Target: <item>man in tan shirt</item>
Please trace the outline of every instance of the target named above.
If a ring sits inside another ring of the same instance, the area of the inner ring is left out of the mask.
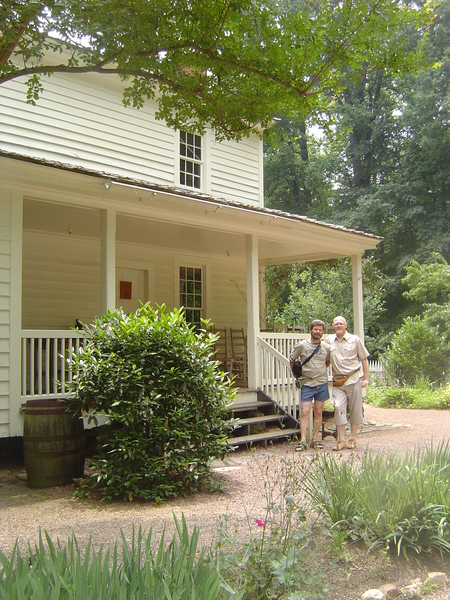
[[[329,363],[329,345],[321,341],[324,331],[324,323],[320,320],[313,320],[309,326],[310,340],[303,340],[296,345],[290,356],[291,369],[295,360],[299,359],[302,363],[316,351],[315,353],[302,368],[302,375],[303,385],[301,389],[301,411],[300,428],[301,440],[295,451],[305,451],[308,446],[306,438],[308,422],[312,404],[314,399],[314,419],[313,436],[310,447],[317,450],[322,447],[318,437],[322,421],[322,416],[324,401],[329,399],[327,367]]]
[[[335,333],[326,340],[330,346],[330,360],[334,379],[337,376],[348,377],[340,387],[333,385],[333,397],[335,408],[335,420],[337,435],[337,443],[333,450],[339,451],[347,448],[352,449],[356,448],[356,436],[359,426],[363,420],[363,406],[362,391],[369,383],[369,368],[367,358],[369,354],[359,337],[347,332],[347,323],[344,317],[338,315],[333,321],[333,329]],[[347,408],[349,413],[351,433],[347,443],[345,439],[345,429],[347,422]]]

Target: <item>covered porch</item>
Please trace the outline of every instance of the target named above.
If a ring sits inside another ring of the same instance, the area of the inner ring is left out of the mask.
[[[9,192],[12,204],[11,239],[10,408],[0,418],[8,422],[9,435],[22,435],[20,407],[26,400],[65,395],[64,383],[72,377],[62,357],[65,350],[83,342],[81,334],[74,329],[77,319],[88,324],[96,316],[122,305],[126,311],[136,310],[141,300],[177,308],[187,303],[194,321],[198,315],[211,320],[216,327],[242,330],[246,339],[245,390],[261,390],[293,415],[297,412],[295,387],[290,373],[288,357],[293,346],[308,334],[297,332],[266,332],[264,318],[264,268],[269,265],[303,261],[315,261],[350,256],[352,263],[355,332],[363,339],[361,253],[376,246],[380,239],[370,235],[318,222],[299,216],[132,180],[53,165],[0,158],[3,197]],[[198,296],[182,286],[197,282],[183,281],[183,270],[198,274],[201,292]],[[62,381],[62,388],[57,390],[55,380]]]

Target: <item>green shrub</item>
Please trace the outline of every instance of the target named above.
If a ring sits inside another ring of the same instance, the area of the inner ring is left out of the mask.
[[[422,377],[434,381],[440,382],[444,379],[449,363],[449,346],[440,335],[437,327],[433,327],[426,319],[417,316],[406,318],[402,326],[392,338],[389,349],[385,353],[382,361],[385,365],[389,376],[403,384],[412,385],[417,379]]]
[[[85,327],[87,344],[69,358],[75,374],[69,388],[76,394],[70,402],[73,411],[90,411],[93,416],[105,413],[109,419],[109,426],[102,428],[99,453],[93,465],[97,475],[91,481],[93,486],[101,486],[104,499],[109,499],[122,494],[127,498],[139,497],[156,500],[169,496],[196,490],[209,470],[210,458],[217,456],[223,457],[229,449],[225,443],[234,424],[227,420],[227,406],[233,395],[228,380],[218,367],[218,362],[211,361],[215,337],[205,332],[197,333],[194,328],[186,323],[182,311],[167,312],[164,306],[154,309],[148,303],[128,316],[120,309],[106,315]]]
[[[194,528],[193,535],[189,536],[184,515],[181,524],[174,517],[177,531],[170,543],[166,545],[163,534],[156,551],[152,550],[152,534],[144,535],[141,529],[133,534],[131,544],[127,544],[123,534],[120,554],[116,543],[112,553],[108,549],[103,555],[103,547],[95,552],[90,543],[82,550],[74,536],[68,540],[67,546],[53,543],[48,534],[40,535],[39,543],[33,548],[29,545],[22,556],[17,541],[10,559],[0,551],[0,600],[33,598],[33,600],[119,600],[165,599],[170,600],[203,600],[239,598],[221,579],[214,563],[210,562],[203,550],[198,552],[198,529]]]
[[[382,544],[405,555],[410,548],[418,553],[433,548],[450,553],[450,458],[449,443],[441,443],[435,450],[432,446],[403,455],[393,452],[373,454],[369,451],[364,454],[360,466],[351,459],[349,463],[339,461],[334,457],[321,454],[305,479],[305,489],[315,509],[326,515],[333,529],[345,533],[353,539],[364,539],[369,545]]]
[[[440,409],[450,408],[450,383],[442,388],[434,386],[426,379],[422,377],[417,379],[412,387],[406,386],[387,386],[381,387],[368,386],[367,393],[365,401],[369,404],[376,406],[390,408]]]

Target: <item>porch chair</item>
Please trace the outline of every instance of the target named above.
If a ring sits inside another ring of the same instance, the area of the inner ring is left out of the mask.
[[[288,324],[282,322],[278,322],[274,321],[273,324],[273,332],[288,332],[289,328]]]
[[[307,327],[304,325],[293,323],[292,328],[292,332],[295,333],[297,332],[302,333],[307,333]]]
[[[232,376],[236,376],[236,382],[245,388],[248,382],[247,375],[247,339],[244,333],[244,328],[236,329],[231,328],[230,333],[232,352],[232,357],[230,363],[230,373]]]
[[[220,361],[221,365],[221,369],[225,372],[230,372],[230,365],[231,357],[228,350],[227,333],[227,328],[218,328],[214,327],[213,333],[220,335],[215,343],[215,350],[214,354],[215,360]]]

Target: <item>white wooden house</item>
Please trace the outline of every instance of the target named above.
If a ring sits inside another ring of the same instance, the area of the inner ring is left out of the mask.
[[[248,389],[264,389],[286,405],[292,402],[287,356],[298,335],[263,333],[264,294],[263,275],[265,265],[351,256],[352,261],[355,331],[363,337],[361,251],[377,247],[378,237],[263,208],[263,144],[255,134],[239,142],[217,142],[212,131],[197,137],[173,130],[154,118],[155,107],[150,101],[140,111],[122,106],[122,83],[111,76],[85,75],[56,75],[43,81],[45,90],[36,106],[26,104],[25,83],[19,79],[0,87],[0,437],[22,436],[21,405],[30,398],[57,397],[53,377],[58,371],[60,349],[78,343],[78,334],[72,330],[77,319],[85,323],[120,304],[130,311],[138,307],[138,300],[165,303],[169,308],[185,304],[191,318],[208,317],[218,327],[243,328],[247,337]],[[192,286],[196,291],[183,297],[183,286]]]

